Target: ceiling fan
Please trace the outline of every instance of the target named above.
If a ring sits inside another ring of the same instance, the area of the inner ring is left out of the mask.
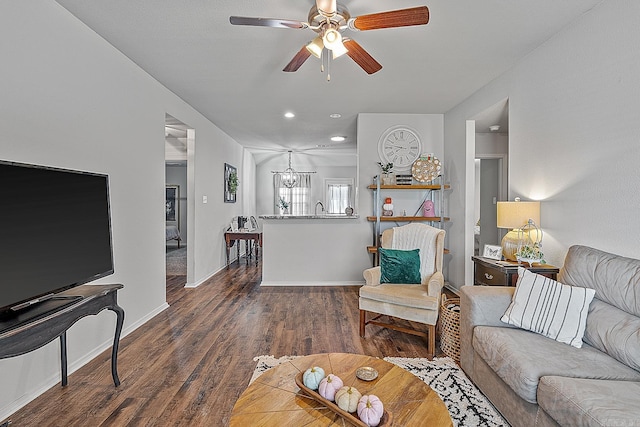
[[[325,59],[329,68],[330,60],[346,54],[360,66],[367,74],[372,74],[382,69],[382,65],[375,60],[371,55],[354,40],[342,36],[343,30],[361,31],[428,24],[429,18],[429,9],[425,6],[363,15],[352,18],[346,7],[333,0],[316,0],[309,13],[307,22],[281,19],[230,16],[230,24],[237,25],[260,26],[277,28],[310,29],[317,33],[316,37],[302,48],[285,67],[282,71],[289,72],[296,72],[308,58],[313,55],[322,60],[323,68]]]

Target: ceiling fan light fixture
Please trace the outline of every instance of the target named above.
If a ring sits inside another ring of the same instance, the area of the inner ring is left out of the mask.
[[[306,45],[306,49],[314,56],[317,58],[320,58],[323,50],[325,46],[322,37],[318,36]]]
[[[337,8],[337,4],[336,0],[316,0],[316,6],[319,12],[324,16],[330,17],[335,15]]]
[[[324,45],[327,49],[332,50],[342,45],[342,36],[337,30],[333,28],[328,28],[324,33],[323,38]]]
[[[333,55],[333,59],[335,59],[347,53],[348,49],[346,48],[342,42],[340,42],[339,45],[335,46],[332,50]]]

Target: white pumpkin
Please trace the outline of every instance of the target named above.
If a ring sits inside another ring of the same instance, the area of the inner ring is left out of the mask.
[[[319,385],[320,381],[324,378],[325,374],[324,370],[320,367],[316,366],[308,369],[304,372],[303,377],[303,384],[307,387],[312,390],[317,390]]]
[[[330,401],[334,401],[336,392],[344,385],[342,380],[338,377],[332,374],[330,374],[322,380],[319,385],[318,389],[318,393],[324,398]]]
[[[384,412],[384,408],[382,403],[378,397],[374,395],[365,395],[360,398],[357,409],[358,417],[370,427],[375,427],[379,425]]]
[[[335,401],[339,408],[350,413],[356,412],[359,400],[362,396],[361,393],[354,387],[344,386],[336,392]]]

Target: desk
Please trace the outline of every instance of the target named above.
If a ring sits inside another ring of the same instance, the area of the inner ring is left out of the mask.
[[[326,373],[333,373],[342,379],[345,385],[354,385],[363,395],[371,393],[379,397],[387,411],[391,412],[394,426],[430,426],[447,427],[453,424],[446,406],[435,391],[413,374],[393,364],[374,357],[354,354],[332,353],[307,356],[291,360],[269,370],[256,379],[240,396],[234,406],[230,419],[230,427],[239,427],[257,425],[264,427],[297,426],[345,426],[344,420],[320,402],[301,393],[295,381],[295,375],[313,366],[322,367]],[[355,373],[358,367],[369,366],[375,368],[379,374],[378,378],[369,382],[357,379]]]
[[[262,230],[255,230],[253,231],[228,231],[224,233],[226,245],[226,266],[229,267],[229,257],[230,249],[236,241],[243,240],[247,242],[246,248],[247,264],[251,254],[251,249],[250,251],[251,242],[253,242],[255,246],[255,251],[256,265],[258,261],[259,250],[262,246]],[[238,262],[240,257],[239,250],[239,246],[238,244],[237,249]]]
[[[22,355],[39,348],[59,337],[61,348],[61,368],[62,386],[67,386],[67,362],[66,331],[77,321],[83,317],[90,315],[96,315],[104,309],[114,311],[117,317],[115,334],[112,348],[111,367],[113,380],[116,387],[121,384],[117,373],[117,355],[120,337],[124,319],[124,311],[117,303],[117,291],[124,287],[120,283],[111,285],[82,285],[57,294],[53,299],[44,302],[22,310],[17,316],[0,320],[0,359]],[[71,297],[76,299],[64,300]]]
[[[472,260],[474,263],[474,285],[501,286],[515,286],[518,276],[518,268],[519,266],[517,262],[503,261],[499,261],[482,257],[473,256]],[[541,264],[533,263],[532,267],[527,264],[521,264],[521,266],[534,273],[556,280],[560,268],[547,264]]]

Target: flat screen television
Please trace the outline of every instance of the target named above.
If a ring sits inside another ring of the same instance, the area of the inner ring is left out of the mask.
[[[0,182],[3,187],[0,200],[0,314],[2,318],[46,299],[57,299],[54,294],[114,273],[111,232],[108,175],[17,163],[0,160]]]

